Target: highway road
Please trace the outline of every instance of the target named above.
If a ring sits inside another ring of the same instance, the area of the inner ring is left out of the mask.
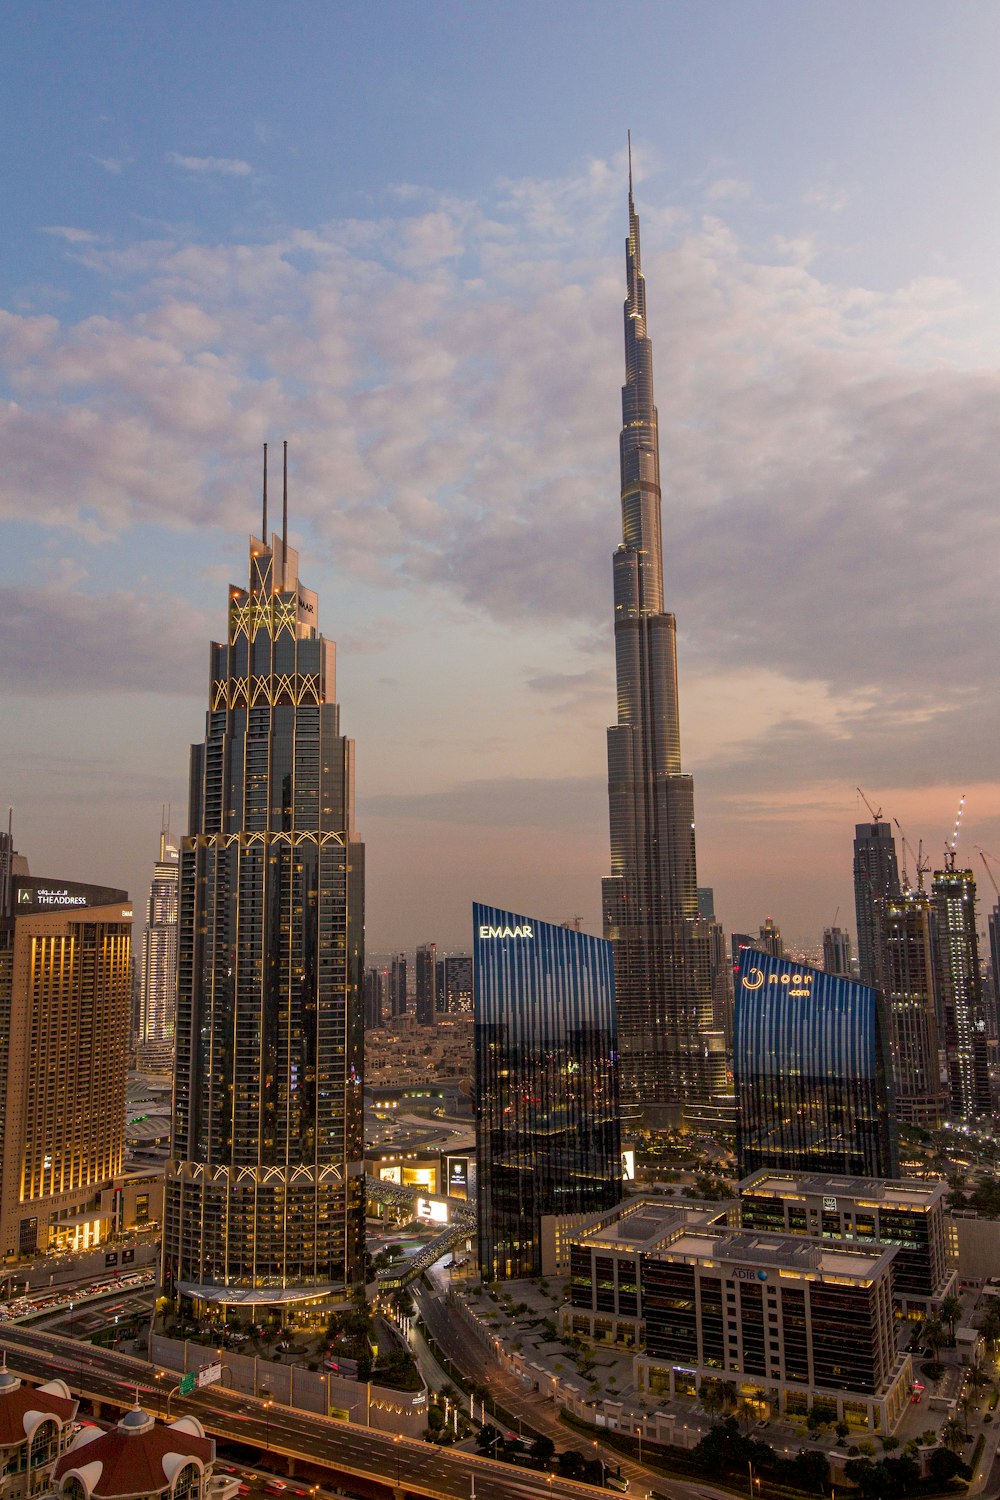
[[[593,1487],[447,1450],[419,1441],[384,1434],[213,1387],[204,1392],[170,1400],[170,1416],[191,1411],[214,1436],[255,1447],[277,1458],[294,1460],[333,1469],[355,1492],[375,1497],[437,1497],[446,1500],[528,1500],[551,1495],[554,1500],[593,1500],[597,1492]],[[141,1401],[164,1415],[168,1386],[150,1363],[17,1325],[0,1329],[0,1348],[6,1348],[10,1368],[29,1377],[50,1378],[57,1375],[85,1396],[127,1407],[138,1393]]]

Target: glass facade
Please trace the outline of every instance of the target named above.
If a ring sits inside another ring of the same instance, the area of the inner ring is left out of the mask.
[[[900,900],[901,891],[895,846],[890,823],[879,820],[856,825],[853,866],[858,944],[859,975],[862,983],[878,989],[884,989],[884,910],[888,902]]]
[[[934,872],[931,899],[935,918],[936,970],[940,1031],[946,1054],[950,1097],[949,1111],[953,1119],[968,1120],[991,1113],[992,1104],[986,1029],[981,1016],[982,1000],[976,917],[976,885],[972,871],[956,869],[953,853],[949,852],[947,869]]]
[[[611,945],[601,939],[476,903],[473,909],[474,931],[475,1058],[478,1168],[478,1244],[481,1275],[489,1281],[541,1274],[540,1228],[542,1215],[599,1212],[620,1202],[622,1181],[615,997]]]
[[[675,616],[665,611],[657,412],[653,392],[652,345],[647,331],[645,285],[641,269],[639,225],[630,185],[624,316],[626,365],[620,444],[622,540],[613,562],[618,723],[607,730],[611,873],[603,882],[604,936],[613,943],[621,1053],[623,1102],[654,1120],[654,1112],[680,1111],[686,1103],[704,1104],[726,1085],[725,1038],[714,1028],[710,924],[699,916],[696,866],[693,780],[681,770]]]
[[[890,1016],[895,1102],[899,1120],[934,1131],[940,1124],[943,1100],[940,1074],[933,936],[933,916],[929,897],[922,891],[907,890],[899,899],[886,902],[883,913],[884,944],[883,983]]]
[[[734,1021],[734,1069],[736,1082],[738,1170],[741,1178],[762,1168],[880,1178],[898,1176],[898,1156],[893,1107],[888,1032],[882,1000],[870,987],[752,949],[743,950],[737,975]]]
[[[297,581],[297,557],[275,536],[270,545],[251,538],[249,586],[230,589],[228,641],[212,646],[206,742],[192,749],[189,835],[181,842],[174,1131],[166,1182],[163,1289],[209,1302],[287,1302],[339,1292],[362,1279],[364,1242],[362,1091],[364,849],[354,832],[353,743],[342,736],[335,697],[334,646],[316,632],[316,598]]]

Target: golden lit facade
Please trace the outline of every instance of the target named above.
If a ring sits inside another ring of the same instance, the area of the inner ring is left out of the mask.
[[[228,642],[213,645],[206,741],[192,749],[190,834],[181,841],[174,1131],[166,1184],[163,1282],[166,1293],[207,1304],[313,1305],[336,1299],[362,1277],[364,1216],[362,1101],[363,846],[354,832],[354,743],[341,735],[335,692],[335,647],[316,632],[316,596],[298,583],[298,557],[276,536],[269,545],[251,538],[249,586],[230,590]]]
[[[122,1169],[129,1009],[132,911],[123,892],[115,904],[60,906],[38,911],[35,896],[71,899],[69,889],[52,885],[37,890],[37,882],[18,884],[14,892],[20,903],[8,927],[6,961],[0,969],[0,1122],[3,1143],[0,1200],[0,1251],[7,1260],[31,1256],[40,1251],[79,1251],[99,1244],[109,1228],[105,1192]],[[73,886],[78,902],[86,902],[85,887]]]

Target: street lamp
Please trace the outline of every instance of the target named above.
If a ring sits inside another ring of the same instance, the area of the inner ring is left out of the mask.
[[[595,1461],[599,1461],[601,1466],[601,1488],[605,1488],[606,1465],[603,1456],[600,1452],[597,1440],[593,1440],[593,1444],[595,1451]]]
[[[401,1435],[397,1434],[394,1439],[396,1466],[396,1490],[398,1491],[400,1487],[400,1463],[399,1444],[401,1440]]]

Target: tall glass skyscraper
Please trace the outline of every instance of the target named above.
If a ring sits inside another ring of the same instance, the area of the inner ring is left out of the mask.
[[[941,1083],[936,998],[934,923],[930,897],[921,890],[907,890],[897,899],[886,902],[882,915],[884,931],[883,991],[890,1015],[895,1104],[899,1120],[932,1131],[940,1126],[944,1096]]]
[[[853,866],[858,944],[859,977],[862,983],[885,991],[885,910],[889,902],[899,902],[901,891],[895,844],[890,823],[877,819],[869,823],[856,825]]]
[[[354,743],[342,736],[335,692],[335,647],[317,632],[317,596],[299,583],[297,554],[277,535],[269,543],[251,537],[248,587],[230,587],[227,643],[212,645],[206,741],[191,750],[190,831],[181,848],[174,1130],[166,1181],[163,1278],[166,1295],[223,1309],[234,1303],[279,1307],[283,1318],[312,1317],[363,1279],[364,1227],[362,1096],[364,849],[354,829]]]
[[[946,1055],[950,1098],[948,1111],[953,1119],[966,1120],[991,1113],[992,1104],[986,1028],[982,1018],[982,1000],[976,916],[976,885],[972,870],[956,868],[954,850],[947,851],[946,868],[933,873],[931,901],[935,919],[937,985],[940,1029]]]
[[[597,1212],[615,1205],[620,1200],[622,1175],[614,978],[611,945],[599,938],[476,903],[474,907],[474,981],[478,1186],[478,1246],[480,1273],[487,1280],[517,1278],[540,1274],[542,1215]]]
[[[645,285],[640,263],[640,235],[629,174],[629,236],[626,243],[627,296],[624,307],[626,366],[620,451],[623,540],[613,559],[618,723],[608,730],[611,875],[603,881],[604,935],[613,943],[621,1054],[623,1104],[641,1108],[648,1117],[679,1112],[686,1103],[704,1103],[725,1083],[725,1051],[723,1034],[714,1031],[708,925],[698,913],[693,781],[681,768],[674,614],[665,612],[657,413],[653,395],[652,346],[647,332]]]
[[[881,995],[867,986],[749,948],[743,950],[736,984],[734,1026],[734,1068],[736,1081],[738,1170],[741,1178],[761,1168],[879,1178],[899,1176],[887,1019]]]

